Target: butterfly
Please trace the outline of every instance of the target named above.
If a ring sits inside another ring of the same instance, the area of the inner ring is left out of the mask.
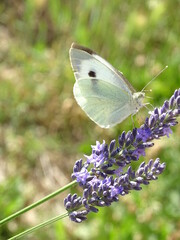
[[[123,75],[122,73],[117,70],[109,63],[93,51],[90,49],[79,45],[74,42],[71,46],[69,53],[71,65],[74,72],[75,77],[76,81],[73,90],[74,96],[76,100],[79,105],[92,121],[93,121],[102,128],[108,128],[112,127],[126,119],[128,116],[133,115],[138,112],[140,108],[144,106],[143,101],[145,97],[145,93],[141,91],[142,92],[136,92],[135,90],[129,82]]]

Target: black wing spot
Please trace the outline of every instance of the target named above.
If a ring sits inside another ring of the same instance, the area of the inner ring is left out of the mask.
[[[93,71],[89,71],[88,75],[90,76],[88,77],[96,77],[96,73]]]

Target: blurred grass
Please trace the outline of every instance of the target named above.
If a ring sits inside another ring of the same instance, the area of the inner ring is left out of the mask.
[[[73,41],[93,49],[117,68],[122,71],[136,89],[140,91],[161,69],[168,64],[169,68],[148,86],[153,90],[149,95],[153,97],[151,103],[158,106],[171,96],[175,89],[180,87],[180,43],[179,39],[180,33],[179,23],[180,19],[180,1],[161,0],[137,1],[99,1],[89,0],[67,1],[59,0],[50,1],[42,0],[12,1],[0,1],[0,162],[1,166],[0,171],[0,219],[39,199],[47,194],[69,182],[74,162],[84,154],[90,154],[90,145],[105,139],[108,143],[124,130],[132,129],[131,119],[110,130],[102,130],[86,117],[73,98],[72,89],[75,80],[70,66],[68,54],[70,46]],[[66,219],[29,237],[28,239],[132,239],[136,240],[145,239],[180,239],[180,160],[180,126],[175,126],[173,135],[168,139],[157,141],[154,148],[147,152],[147,159],[159,157],[168,164],[165,173],[155,182],[141,191],[122,198],[119,202],[106,209],[100,209],[99,214],[91,214],[87,222],[79,225],[72,223]],[[5,239],[27,228],[56,215],[64,212],[63,201],[65,194],[28,213],[0,229],[0,239]],[[146,110],[142,110],[136,118],[137,126],[143,121]]]

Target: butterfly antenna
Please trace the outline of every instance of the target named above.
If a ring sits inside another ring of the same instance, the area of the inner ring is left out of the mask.
[[[168,68],[168,66],[165,66],[158,74],[154,76],[152,80],[149,81],[141,91],[142,93],[146,87],[159,76],[162,72]]]

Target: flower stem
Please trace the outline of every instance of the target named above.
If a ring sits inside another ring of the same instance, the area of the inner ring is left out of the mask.
[[[40,224],[26,230],[25,231],[18,234],[8,239],[11,240],[18,239],[30,233],[34,232],[39,229],[55,222],[59,220],[68,216],[68,212],[67,212],[63,214],[55,217]]]
[[[32,209],[45,202],[59,194],[64,191],[73,186],[77,183],[75,179],[74,181],[71,182],[65,186],[50,194],[38,201],[20,210],[4,219],[0,221],[0,226],[5,223],[11,220],[28,211]]]

